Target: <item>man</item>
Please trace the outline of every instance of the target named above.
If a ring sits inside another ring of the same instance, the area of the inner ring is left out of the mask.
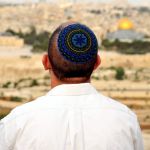
[[[90,77],[93,70],[97,68],[101,62],[98,53],[98,47],[97,40],[93,32],[87,26],[77,23],[66,23],[57,28],[50,38],[48,53],[44,55],[42,60],[45,70],[49,70],[51,77],[51,85],[52,89],[44,96],[37,98],[36,100],[16,108],[6,117],[0,122],[0,150],[143,150],[143,147],[141,133],[136,115],[124,105],[100,94],[95,89],[90,83]]]

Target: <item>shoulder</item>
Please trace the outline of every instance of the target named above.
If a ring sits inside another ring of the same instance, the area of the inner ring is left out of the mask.
[[[40,107],[41,109],[43,102],[42,102],[45,98],[45,96],[42,96],[30,102],[23,104],[19,106],[18,106],[11,111],[6,117],[1,120],[1,122],[5,122],[4,123],[15,120],[16,119],[23,116],[36,111],[37,109],[38,111]]]
[[[131,117],[137,119],[137,117],[135,113],[127,106],[117,100],[114,99],[103,95],[99,93],[100,99],[101,100],[102,100],[104,110],[105,109],[109,109],[111,111],[118,113],[118,115],[122,115],[121,114],[130,116]]]

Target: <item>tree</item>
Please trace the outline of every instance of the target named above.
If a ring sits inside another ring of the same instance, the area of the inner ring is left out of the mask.
[[[116,67],[116,73],[115,78],[118,80],[123,80],[125,75],[125,72],[123,68],[122,67],[118,67],[117,69]]]

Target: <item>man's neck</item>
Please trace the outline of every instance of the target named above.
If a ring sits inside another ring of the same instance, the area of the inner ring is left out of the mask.
[[[53,72],[49,74],[51,74],[51,88],[53,88],[59,85],[64,84],[75,84],[86,83],[90,83],[90,79],[87,80],[87,78],[81,78],[77,77],[73,78],[67,78],[62,81],[57,78],[54,74]]]

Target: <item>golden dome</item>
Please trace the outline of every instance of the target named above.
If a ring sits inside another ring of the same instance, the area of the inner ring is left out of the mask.
[[[126,18],[122,19],[119,21],[118,28],[120,30],[132,30],[134,27],[133,23],[129,20],[129,19]]]

